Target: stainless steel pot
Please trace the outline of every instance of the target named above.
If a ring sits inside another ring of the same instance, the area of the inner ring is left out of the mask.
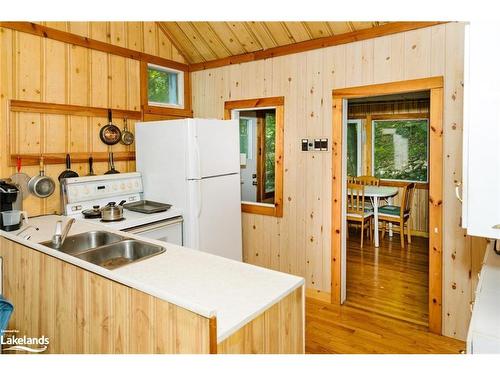
[[[123,200],[117,205],[116,206],[116,202],[110,202],[105,206],[101,209],[102,215],[102,221],[118,221],[123,219],[123,204],[127,201]]]
[[[40,157],[40,171],[39,175],[31,177],[28,183],[28,188],[31,193],[40,198],[46,198],[53,194],[55,187],[55,182],[51,177],[45,176],[44,169],[43,161],[43,157]]]

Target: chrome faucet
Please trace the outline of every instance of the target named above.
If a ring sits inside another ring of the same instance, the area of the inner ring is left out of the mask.
[[[63,230],[62,227],[62,221],[60,220],[56,222],[56,227],[55,232],[52,238],[52,243],[55,249],[56,248],[60,248],[63,244],[66,238],[68,233],[76,219],[72,218],[67,221],[67,222]]]

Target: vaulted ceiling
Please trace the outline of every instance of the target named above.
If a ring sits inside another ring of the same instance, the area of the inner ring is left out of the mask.
[[[161,29],[190,64],[200,63],[243,54],[251,52],[263,51],[273,48],[325,37],[344,34],[380,26],[388,22],[158,22]]]

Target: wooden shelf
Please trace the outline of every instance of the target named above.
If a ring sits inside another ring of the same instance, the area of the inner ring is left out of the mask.
[[[44,156],[44,164],[65,164],[66,153],[46,153],[44,154],[11,154],[10,157],[11,166],[15,166],[18,157],[20,156],[23,166],[34,165],[38,165],[41,156]],[[71,157],[71,164],[80,163],[87,163],[90,156],[92,156],[94,163],[101,162],[107,162],[109,156],[108,152],[100,152],[88,153],[82,152],[84,153],[69,153]],[[126,152],[113,152],[113,157],[115,162],[120,161],[124,161],[135,160],[135,152]]]
[[[107,108],[83,106],[62,104],[17,100],[10,100],[10,110],[14,112],[22,112],[37,113],[54,114],[80,116],[95,117],[100,117],[107,118],[108,110]],[[135,111],[119,109],[112,109],[113,118],[127,118],[133,120],[142,120],[142,111]]]

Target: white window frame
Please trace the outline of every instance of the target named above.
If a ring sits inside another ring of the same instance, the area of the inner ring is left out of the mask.
[[[428,128],[427,137],[427,179],[424,181],[409,180],[397,179],[390,179],[384,178],[381,180],[388,181],[394,181],[409,182],[420,183],[424,184],[429,182],[429,170],[430,172],[429,163],[429,149],[430,145],[429,122],[429,118],[400,118],[396,119],[388,119],[372,120],[372,151],[371,149],[372,157],[372,175],[375,176],[375,122],[396,121],[418,121],[425,120],[427,124],[427,130]]]
[[[151,106],[171,108],[184,108],[184,72],[182,71],[153,64],[149,63],[147,65],[148,72],[150,68],[151,68],[169,73],[173,73],[177,74],[178,102],[177,104],[171,103],[167,103],[155,102],[149,101],[149,91],[148,94],[148,105]]]
[[[362,157],[362,120],[360,119],[350,119],[347,121],[347,125],[346,134],[349,126],[349,124],[355,123],[356,124],[357,134],[357,176],[363,175],[362,174],[362,166],[363,162]]]
[[[247,121],[247,129],[249,132],[248,136],[247,149],[247,159],[253,160],[254,153],[253,150],[253,138],[251,133],[255,124],[255,119],[250,117],[244,117],[246,116],[242,117],[238,117],[240,121],[242,119]]]

